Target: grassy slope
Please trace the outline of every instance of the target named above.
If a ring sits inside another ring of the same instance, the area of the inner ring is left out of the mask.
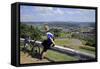
[[[80,40],[76,39],[55,39],[56,46],[57,45],[59,45],[70,48],[81,51],[86,52],[91,54],[95,54],[95,51],[87,50],[83,48],[80,47],[83,46],[82,42]],[[91,48],[89,45],[88,48]],[[84,46],[85,48],[85,45]]]
[[[79,60],[77,58],[67,55],[53,51],[49,50],[47,53],[47,57],[53,60],[58,61],[72,61]]]

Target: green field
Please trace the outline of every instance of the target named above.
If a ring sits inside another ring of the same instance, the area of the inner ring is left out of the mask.
[[[56,45],[60,45],[61,46],[66,47],[77,50],[85,52],[92,54],[95,54],[95,48],[93,47],[84,45],[82,40],[76,39],[71,39],[67,38],[65,39],[55,39],[55,41]]]
[[[53,60],[58,61],[74,61],[79,60],[77,58],[67,55],[53,51],[52,50],[48,50],[47,55],[47,57]]]

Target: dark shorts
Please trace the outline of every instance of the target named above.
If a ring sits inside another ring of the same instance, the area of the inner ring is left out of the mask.
[[[43,51],[46,52],[49,48],[50,50],[50,47],[52,43],[48,42],[48,40],[44,40],[42,43],[43,47]]]

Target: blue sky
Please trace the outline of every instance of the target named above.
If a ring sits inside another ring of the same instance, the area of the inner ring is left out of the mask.
[[[70,21],[75,22],[95,22],[95,10],[89,9],[90,10],[86,9],[79,9],[69,8],[65,8],[51,7],[47,7],[33,6],[21,6],[20,9],[21,7],[20,12],[21,23],[22,22],[38,22],[49,21],[47,22],[54,21],[65,21],[63,22],[67,21],[66,22]]]

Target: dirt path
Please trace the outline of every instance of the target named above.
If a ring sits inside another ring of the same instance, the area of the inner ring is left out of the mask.
[[[46,59],[39,60],[39,59],[31,57],[31,56],[27,54],[29,53],[26,53],[20,52],[20,62],[21,64],[32,63],[40,63],[47,62],[51,62]]]

